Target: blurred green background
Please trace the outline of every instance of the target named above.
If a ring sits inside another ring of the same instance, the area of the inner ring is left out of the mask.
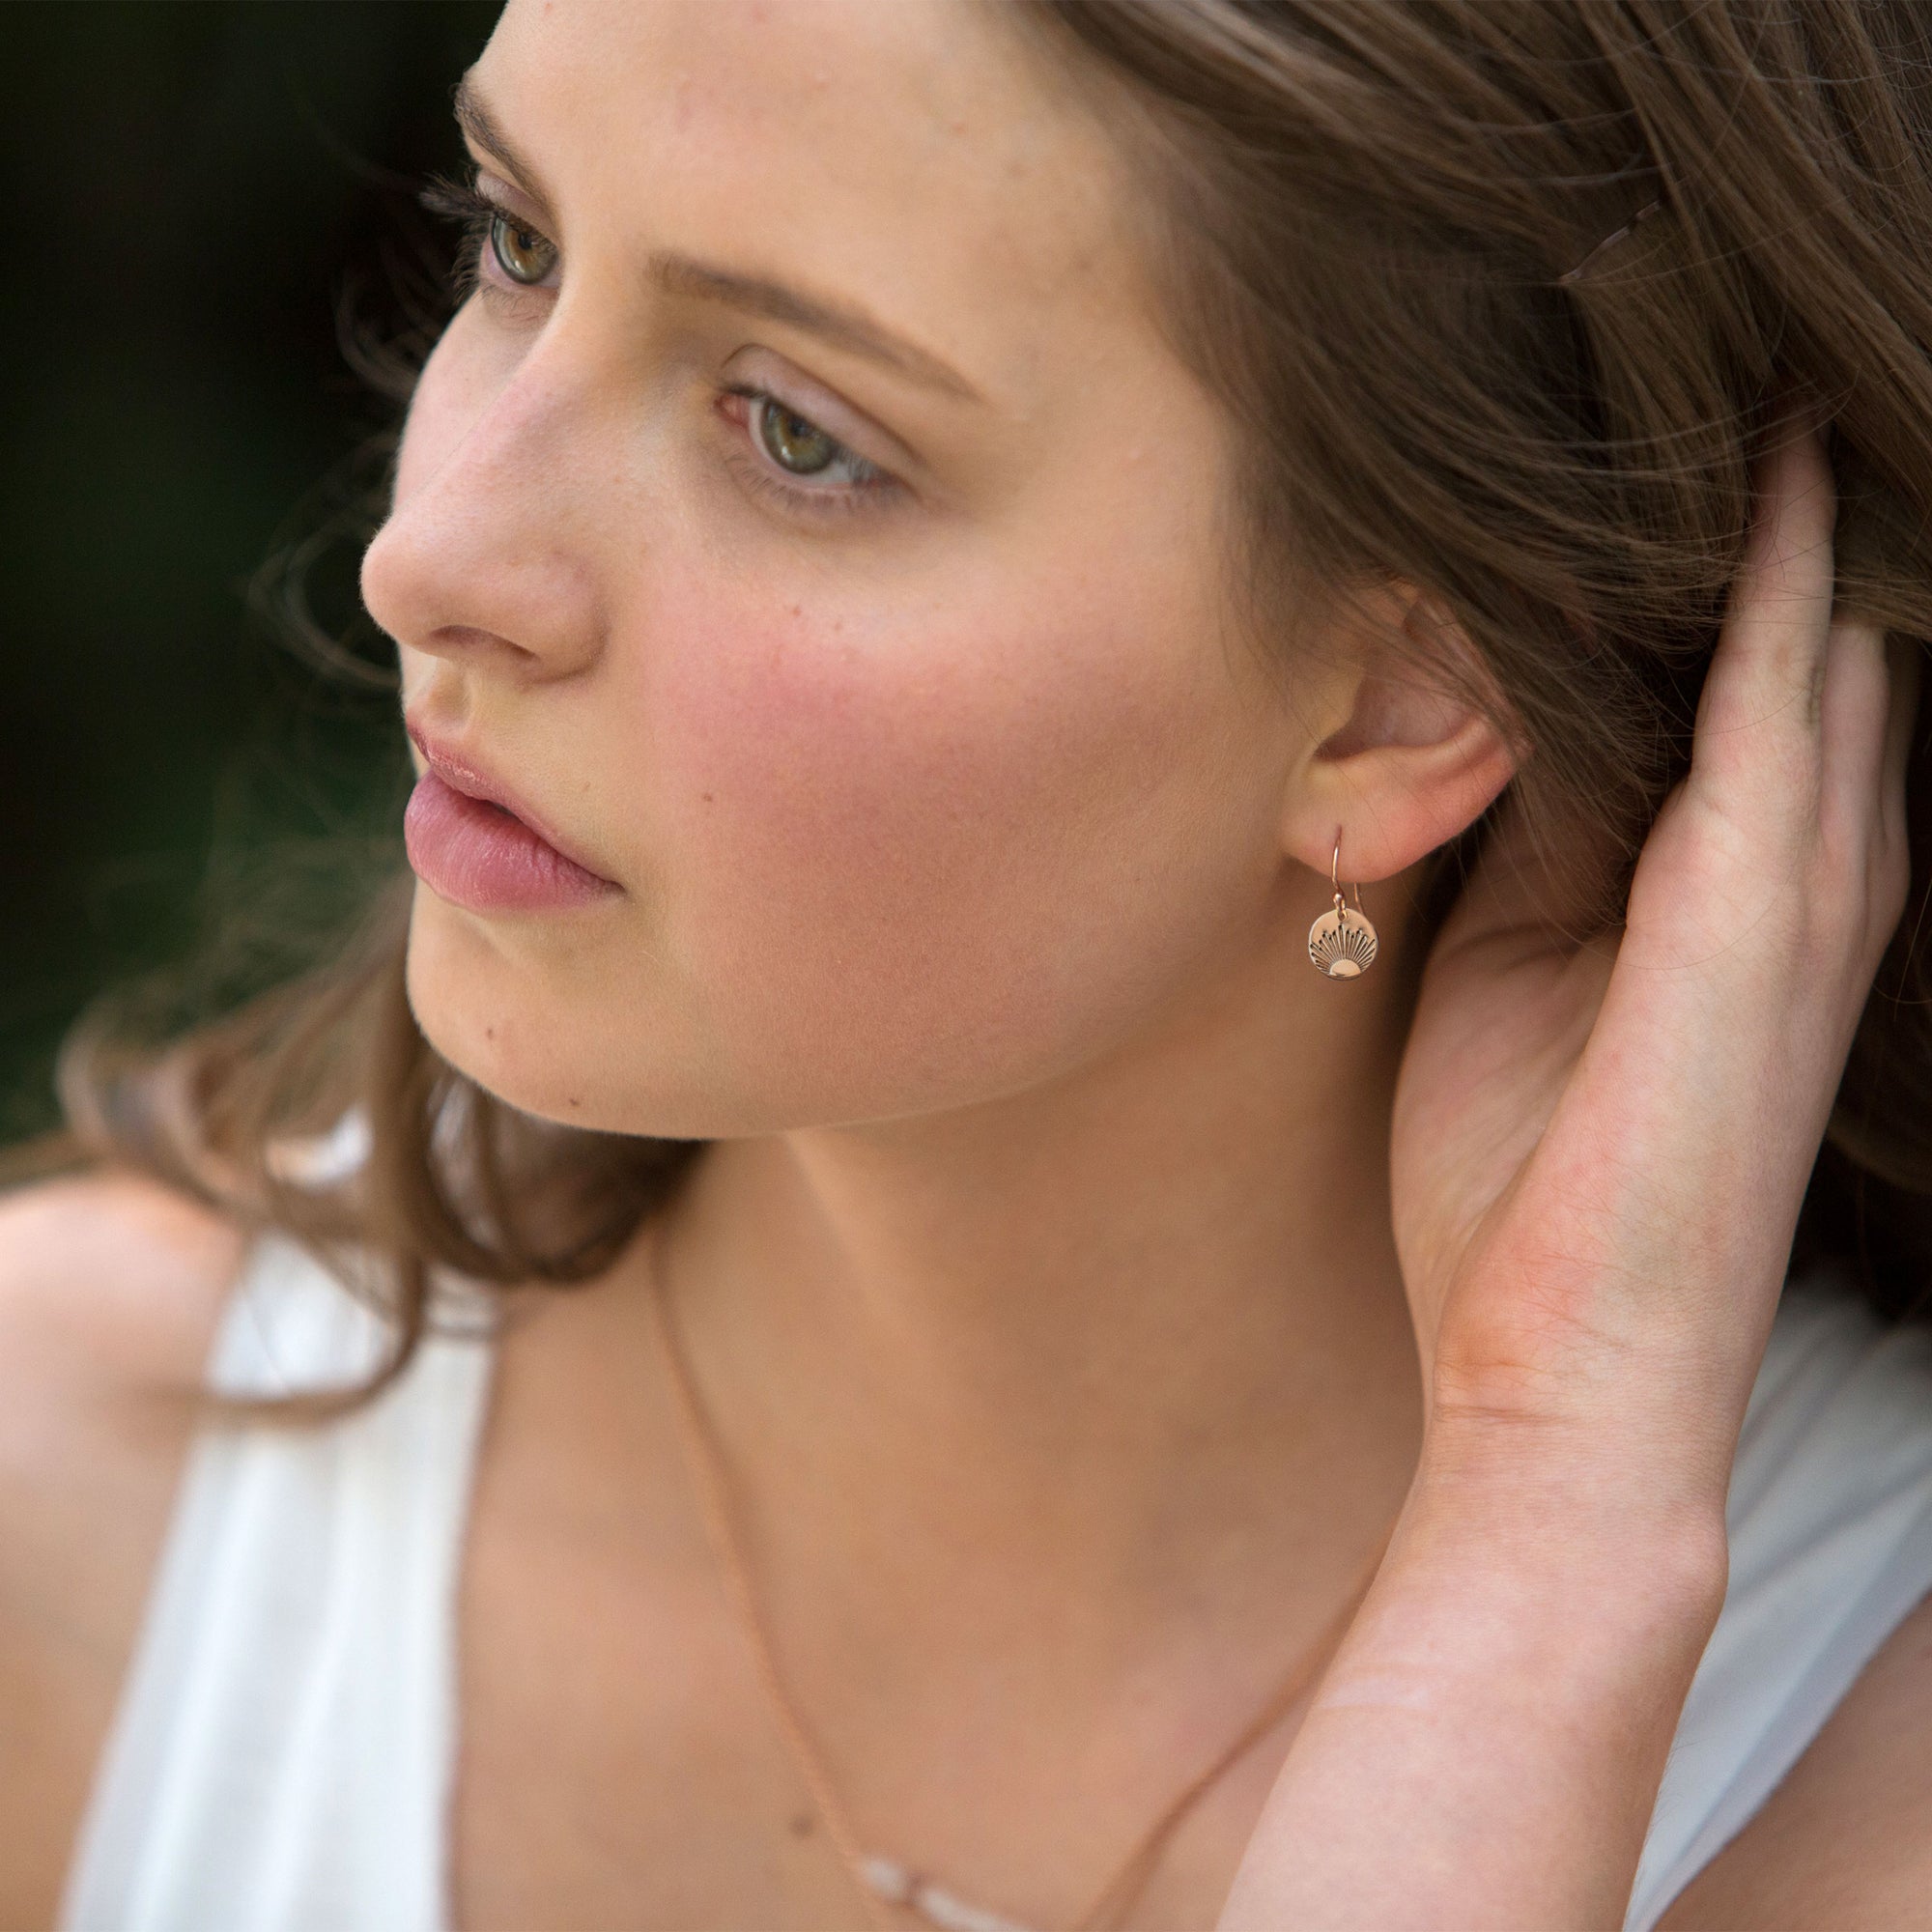
[[[53,1123],[53,1051],[64,1029],[96,992],[196,954],[223,923],[326,922],[358,874],[397,860],[406,760],[392,696],[372,679],[327,675],[286,641],[291,607],[306,595],[319,627],[380,673],[386,652],[355,610],[355,518],[341,507],[382,477],[380,437],[397,412],[351,370],[338,340],[344,326],[385,341],[431,324],[445,285],[448,242],[413,204],[424,174],[460,167],[448,92],[487,38],[497,5],[430,0],[13,0],[0,8],[9,103],[0,129],[9,253],[0,338],[13,401],[0,445],[1,648],[7,672],[0,713],[0,1140]]]

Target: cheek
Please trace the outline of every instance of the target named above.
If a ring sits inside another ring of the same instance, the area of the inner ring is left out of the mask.
[[[1063,579],[1053,587],[1061,618],[1044,622],[1033,598],[860,615],[809,607],[720,607],[715,579],[659,606],[652,631],[686,643],[651,656],[635,716],[647,720],[668,952],[712,1013],[719,1038],[761,1062],[873,1068],[990,1087],[1084,1048],[1201,946],[1203,927],[1266,876],[1271,847],[1265,782],[1239,749],[1235,695],[1215,646],[1119,594],[1081,606]]]

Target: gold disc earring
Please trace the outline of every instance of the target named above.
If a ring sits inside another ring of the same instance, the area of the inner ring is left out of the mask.
[[[1378,952],[1378,937],[1375,927],[1362,911],[1358,884],[1354,889],[1355,906],[1349,907],[1339,883],[1339,853],[1340,834],[1339,829],[1330,868],[1334,896],[1333,909],[1318,918],[1310,928],[1308,946],[1311,962],[1330,979],[1350,979],[1361,976],[1373,963]]]

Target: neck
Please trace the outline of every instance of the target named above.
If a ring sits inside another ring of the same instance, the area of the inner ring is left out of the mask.
[[[1295,958],[1301,938],[1285,928],[1105,1059],[1023,1094],[941,1116],[720,1144],[708,1151],[662,1237],[661,1260],[698,1381],[776,1563],[792,1532],[875,1581],[942,1587],[952,1550],[1026,1597],[1106,1601],[1127,1617],[1199,1600],[1205,1576],[1252,1594],[1253,1572],[1348,1566],[1398,1503],[1419,1442],[1421,1405],[1412,1337],[1388,1225],[1387,1133],[1395,1063],[1407,1003],[1399,960],[1357,983],[1327,983]]]

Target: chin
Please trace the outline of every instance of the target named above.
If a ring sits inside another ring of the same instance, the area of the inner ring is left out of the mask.
[[[526,931],[461,913],[419,887],[409,936],[407,987],[416,1024],[441,1060],[487,1093],[526,1116],[594,1131],[688,1142],[745,1139],[813,1128],[876,1126],[981,1104],[1061,1076],[1122,1032],[1119,1009],[1071,1034],[1051,1011],[1014,1027],[1010,1009],[988,1011],[945,984],[895,1004],[887,987],[826,984],[826,977],[761,971],[748,987],[713,972],[706,993],[696,992],[664,964],[663,950],[648,939],[620,934],[610,944],[564,943],[555,928]]]
[[[573,973],[568,949],[500,943],[497,933],[418,888],[410,926],[406,985],[412,1015],[427,1042],[449,1066],[505,1104],[540,1120],[592,1130],[678,1139],[710,1138],[708,1118],[718,1111],[668,1066],[639,1066],[632,1050],[640,1031],[668,1037],[675,1028],[639,1028],[639,1000],[628,999],[617,1012],[613,996],[585,981],[581,954]]]
[[[415,1024],[447,1065],[503,1103],[538,1120],[593,1131],[673,1140],[744,1138],[819,1122],[807,1095],[774,1094],[792,1083],[779,1079],[744,1092],[701,1019],[680,1006],[675,987],[654,986],[634,954],[617,970],[592,952],[552,945],[525,946],[452,909],[419,887],[410,930],[406,984]]]

